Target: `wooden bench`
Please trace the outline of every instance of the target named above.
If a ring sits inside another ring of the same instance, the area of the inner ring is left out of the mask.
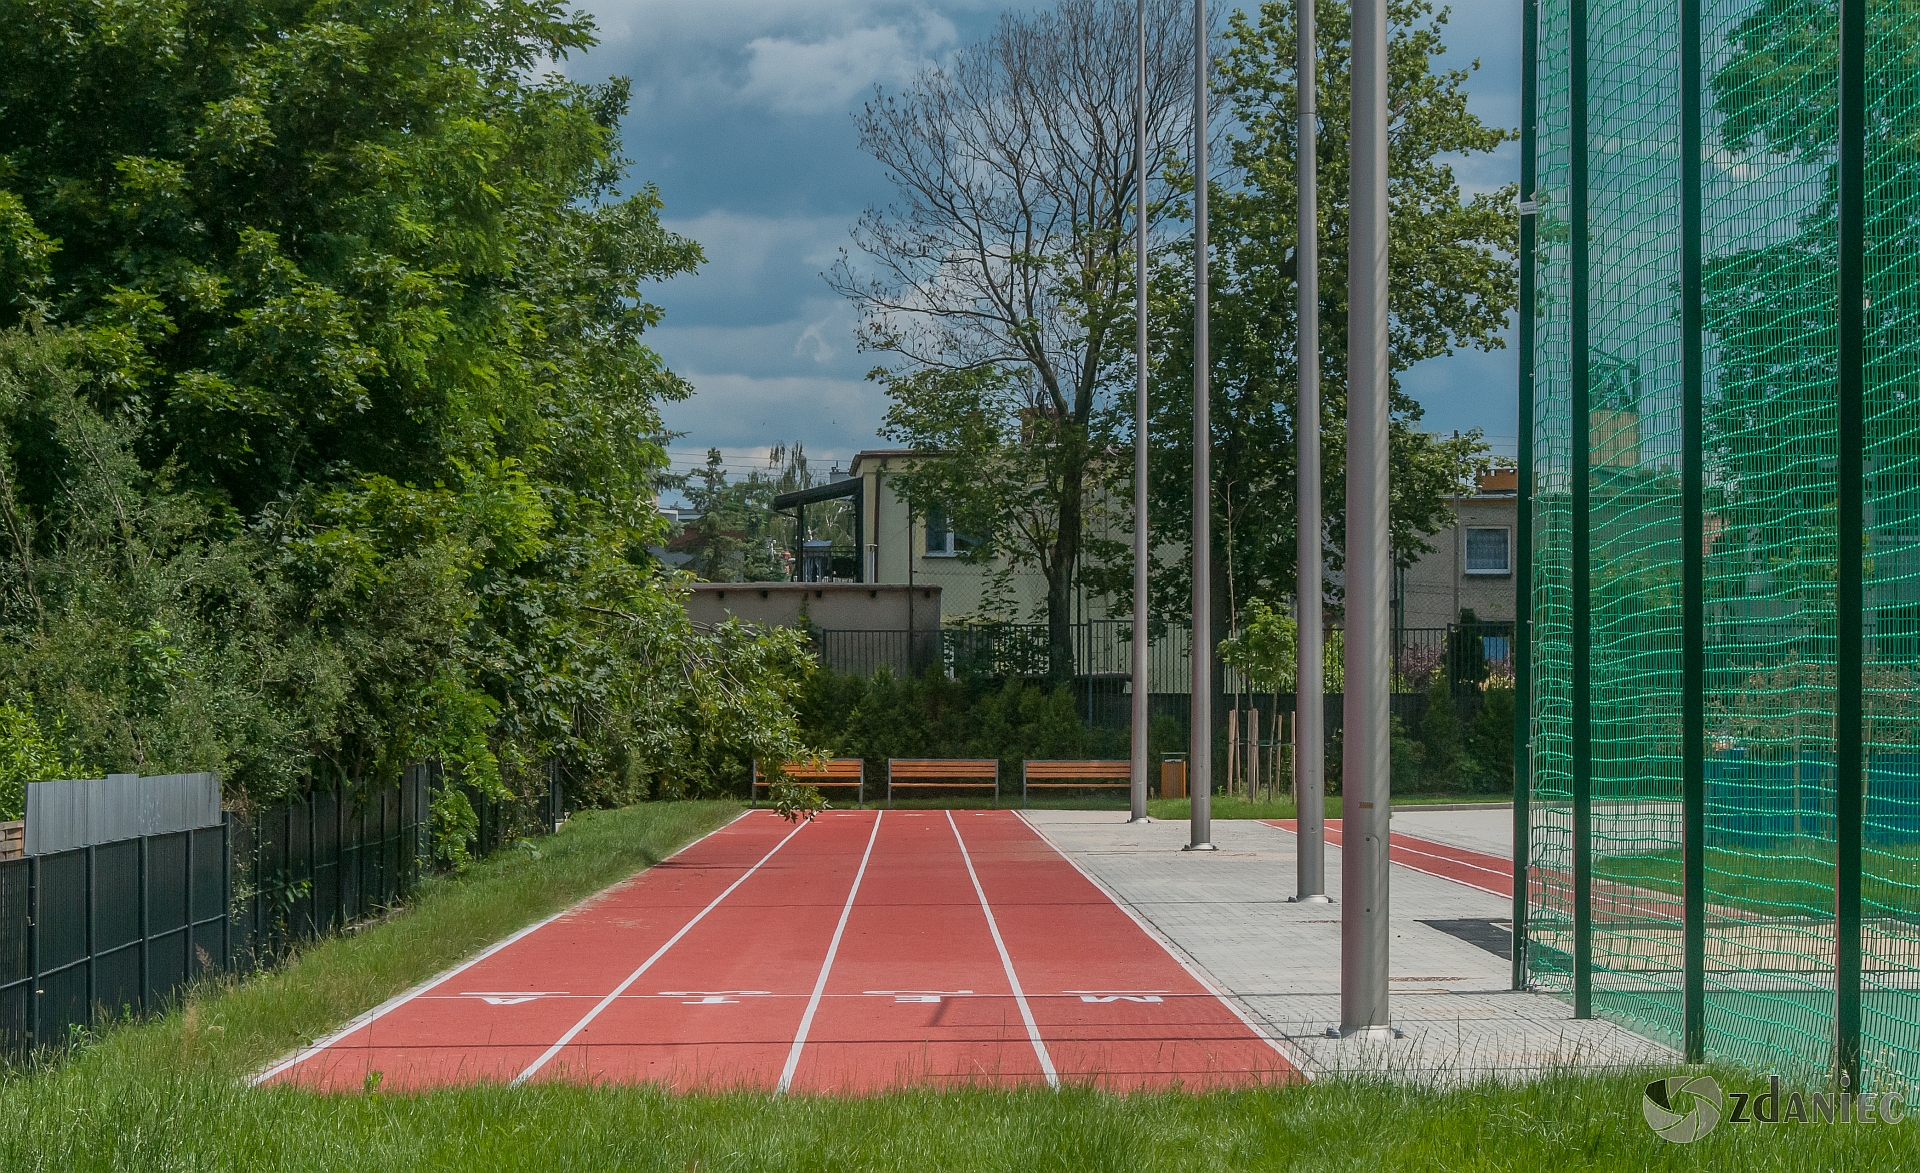
[[[827,759],[821,762],[785,762],[781,769],[787,778],[795,782],[820,788],[857,788],[857,803],[864,805],[864,764],[863,759]],[[753,786],[751,804],[757,806],[758,791],[763,787],[771,789],[772,779],[762,776],[757,759],[753,764]]]
[[[1029,789],[1131,789],[1131,762],[1124,760],[1028,760],[1023,763],[1022,806],[1027,806]]]
[[[888,804],[890,808],[894,789],[989,789],[993,791],[996,809],[999,780],[999,761],[992,759],[888,759]]]

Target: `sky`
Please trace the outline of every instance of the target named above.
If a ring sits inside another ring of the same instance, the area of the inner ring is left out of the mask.
[[[762,466],[769,445],[800,442],[819,469],[883,443],[876,434],[887,404],[881,389],[864,378],[878,357],[856,348],[854,313],[821,276],[837,257],[862,209],[886,203],[891,190],[882,171],[859,150],[851,114],[876,85],[893,88],[989,32],[1002,11],[1036,3],[1004,0],[583,0],[599,27],[600,45],[563,67],[578,81],[630,77],[634,94],[623,132],[635,182],[658,186],[668,228],[700,242],[708,259],[698,272],[663,283],[651,298],[666,314],[648,339],[696,394],[664,411],[676,469],[702,463],[708,447],[719,447],[735,473]],[[1430,359],[1403,375],[1402,384],[1425,407],[1424,427],[1443,432],[1481,427],[1495,451],[1510,454],[1515,445],[1516,362],[1510,336],[1508,349]],[[1461,0],[1449,19],[1443,65],[1463,69],[1477,57],[1482,67],[1468,82],[1471,109],[1490,124],[1514,128],[1519,116],[1520,0]],[[1487,190],[1518,178],[1518,147],[1508,143],[1498,154],[1464,162],[1455,170],[1466,191]]]

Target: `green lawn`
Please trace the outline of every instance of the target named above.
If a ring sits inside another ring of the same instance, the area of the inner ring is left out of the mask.
[[[245,1074],[504,934],[646,865],[733,814],[734,803],[685,803],[581,815],[555,836],[476,865],[466,877],[431,884],[413,907],[352,934],[316,945],[284,969],[240,985],[206,986],[184,1009],[152,1023],[117,1027],[56,1064],[12,1072],[0,1085],[0,1167],[9,1170],[677,1170],[1044,1170],[1413,1169],[1542,1171],[1569,1168],[1799,1170],[1912,1168],[1920,1157],[1919,1128],[1723,1127],[1695,1146],[1672,1146],[1650,1134],[1638,1111],[1645,1075],[1558,1076],[1520,1088],[1479,1085],[1446,1093],[1362,1081],[1233,1094],[1112,1096],[1086,1090],[907,1092],[861,1099],[670,1095],[647,1088],[472,1087],[413,1096],[382,1093],[329,1096],[245,1087]]]
[[[1833,906],[1834,848],[1830,841],[1812,839],[1784,840],[1765,848],[1745,851],[1708,846],[1705,857],[1709,903],[1763,916],[1830,915]],[[1864,852],[1862,895],[1869,916],[1920,910],[1920,847],[1903,845],[1893,848],[1868,846]],[[1683,892],[1681,852],[1676,849],[1595,858],[1594,869],[1597,877],[1678,895]]]

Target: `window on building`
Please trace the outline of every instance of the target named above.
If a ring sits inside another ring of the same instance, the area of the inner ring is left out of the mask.
[[[977,543],[971,538],[952,529],[942,509],[936,507],[929,510],[925,522],[925,555],[932,557],[952,557],[962,555],[974,549]]]
[[[1469,575],[1507,575],[1512,573],[1510,547],[1511,532],[1508,528],[1468,527],[1465,533],[1465,573]]]

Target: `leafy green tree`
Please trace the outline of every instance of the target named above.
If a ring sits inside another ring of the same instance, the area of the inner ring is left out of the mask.
[[[856,303],[865,319],[864,345],[886,355],[891,365],[875,372],[896,401],[888,431],[924,455],[913,481],[902,482],[914,510],[1022,521],[1021,533],[981,529],[1010,564],[1036,569],[1046,578],[1049,672],[1057,680],[1072,674],[1072,600],[1091,531],[1088,514],[1121,464],[1110,459],[1110,414],[1115,368],[1133,342],[1132,237],[1136,188],[1134,69],[1137,19],[1131,0],[1064,0],[1049,11],[1005,16],[992,36],[920,75],[899,93],[878,93],[855,117],[863,147],[888,171],[900,199],[864,215],[855,236],[863,258],[836,266],[831,283]],[[1190,132],[1191,23],[1180,0],[1154,0],[1146,8],[1148,77],[1143,99],[1151,154],[1173,148]],[[1166,203],[1155,191],[1156,220]]]
[[[654,504],[665,466],[657,404],[688,391],[640,337],[660,316],[644,297],[652,282],[698,264],[699,247],[662,229],[652,188],[627,196],[618,133],[627,84],[579,85],[542,69],[593,43],[587,18],[546,0],[402,7],[353,0],[319,9],[195,0],[169,5],[0,0],[0,294],[18,325],[0,331],[0,679],[66,739],[62,750],[100,770],[221,770],[233,788],[263,802],[317,786],[391,778],[408,761],[437,755],[486,792],[531,787],[543,759],[557,759],[589,801],[724,791],[743,783],[750,756],[799,751],[789,694],[810,661],[792,634],[696,629],[646,549],[663,535]],[[471,813],[453,796],[438,816],[456,830]]]
[[[1230,19],[1218,76],[1234,130],[1227,139],[1231,183],[1216,179],[1210,193],[1211,395],[1216,638],[1223,638],[1251,598],[1282,599],[1295,594],[1297,216],[1294,4],[1270,2]],[[1395,371],[1460,348],[1494,349],[1515,302],[1516,188],[1463,198],[1449,159],[1496,150],[1512,133],[1485,125],[1467,110],[1466,71],[1440,68],[1445,13],[1420,0],[1395,0],[1389,6],[1390,360]],[[1322,494],[1330,563],[1338,567],[1344,538],[1350,29],[1349,9],[1327,1],[1319,6],[1318,160],[1321,242]],[[1192,258],[1190,241],[1164,251],[1154,283],[1152,523],[1162,542],[1181,549],[1192,534]],[[1421,408],[1395,385],[1391,397],[1392,543],[1399,564],[1408,565],[1428,548],[1422,539],[1452,521],[1445,498],[1460,490],[1487,452],[1477,431],[1448,440],[1420,431]],[[1156,618],[1185,610],[1190,586],[1181,560],[1158,564],[1153,578]],[[1130,589],[1130,569],[1115,562],[1096,581],[1118,596]]]

